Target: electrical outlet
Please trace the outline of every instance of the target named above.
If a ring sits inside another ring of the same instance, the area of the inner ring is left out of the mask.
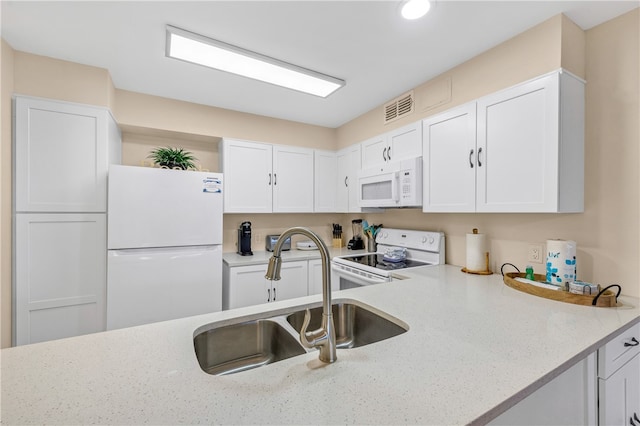
[[[541,244],[529,244],[528,249],[527,261],[529,262],[536,263],[543,263],[543,249]]]

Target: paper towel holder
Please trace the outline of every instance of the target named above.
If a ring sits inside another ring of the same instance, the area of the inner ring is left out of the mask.
[[[494,273],[490,270],[489,252],[487,250],[485,253],[485,269],[483,270],[470,270],[465,267],[464,267],[460,270],[465,273],[471,274],[482,275],[490,275]],[[478,230],[477,228],[473,228],[472,232],[474,233],[472,234],[478,234]]]

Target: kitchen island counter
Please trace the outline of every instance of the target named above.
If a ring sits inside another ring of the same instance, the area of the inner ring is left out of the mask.
[[[207,375],[200,368],[194,354],[193,337],[197,328],[212,322],[235,322],[239,318],[254,318],[263,312],[280,313],[290,307],[320,302],[320,295],[285,301],[2,350],[2,423],[6,424],[186,424],[311,424],[453,424],[486,423],[597,349],[617,332],[640,321],[639,299],[623,297],[619,308],[600,308],[562,303],[521,293],[503,284],[501,275],[479,276],[462,274],[459,267],[444,265],[414,269],[409,279],[333,293],[333,301],[354,300],[371,306],[410,325],[408,332],[384,341],[353,349],[338,350],[338,362],[329,365],[321,364],[315,351],[252,370],[223,377]]]

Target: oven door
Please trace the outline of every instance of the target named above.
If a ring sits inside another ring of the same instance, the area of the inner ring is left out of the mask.
[[[332,261],[331,268],[332,289],[337,290],[342,290],[370,285],[383,283],[392,281],[390,277],[386,277],[373,274],[359,270],[355,272],[353,268],[344,267],[333,262]]]

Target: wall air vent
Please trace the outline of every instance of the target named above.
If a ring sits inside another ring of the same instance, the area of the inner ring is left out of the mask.
[[[400,96],[384,105],[384,123],[386,124],[394,121],[406,115],[413,113],[414,109],[414,95],[413,91],[412,91]]]

